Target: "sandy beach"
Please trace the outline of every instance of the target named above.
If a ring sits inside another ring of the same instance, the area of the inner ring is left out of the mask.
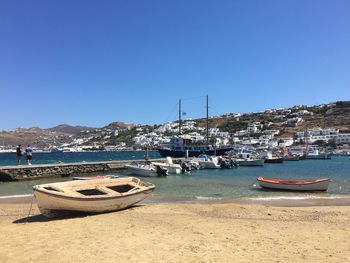
[[[122,211],[103,214],[64,217],[48,220],[40,214],[35,203],[28,218],[29,202],[0,202],[0,231],[1,239],[0,254],[1,262],[153,262],[350,262],[350,206],[277,207],[258,204],[241,204],[229,202],[221,203],[193,203],[187,202],[165,203],[145,203]]]

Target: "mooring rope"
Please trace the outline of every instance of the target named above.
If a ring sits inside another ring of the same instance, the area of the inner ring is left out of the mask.
[[[34,195],[33,195],[31,200],[30,207],[29,212],[28,210],[28,215],[27,215],[25,223],[29,222],[28,221],[28,219],[30,215],[32,208],[32,207],[34,200]]]

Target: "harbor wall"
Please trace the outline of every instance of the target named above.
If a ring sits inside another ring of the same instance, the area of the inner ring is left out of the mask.
[[[99,172],[104,173],[112,171],[121,170],[126,169],[125,165],[133,161],[119,161],[97,162],[70,163],[68,164],[56,164],[34,165],[6,166],[0,167],[0,181],[15,181],[37,179],[41,178],[60,177],[83,174],[92,173],[97,173]]]

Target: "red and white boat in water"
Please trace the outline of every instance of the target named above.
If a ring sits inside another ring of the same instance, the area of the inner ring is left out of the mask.
[[[328,187],[330,180],[329,178],[326,178],[314,180],[286,180],[270,178],[262,177],[258,177],[257,180],[259,184],[262,188],[271,189],[281,190],[300,191],[326,191]]]
[[[292,154],[287,148],[283,148],[285,149],[282,149],[279,155],[280,158],[281,156],[284,160],[285,161],[298,161],[300,160],[300,156],[296,154]]]
[[[266,155],[265,159],[264,160],[265,163],[283,163],[284,159],[283,157],[277,156],[273,156],[271,152],[267,152]]]

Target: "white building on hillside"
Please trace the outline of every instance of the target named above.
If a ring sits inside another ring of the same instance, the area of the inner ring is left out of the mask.
[[[287,123],[286,121],[287,126],[290,126],[295,127],[303,121],[304,120],[300,117],[294,117],[296,118],[291,118],[287,119]]]
[[[275,115],[273,119],[276,120],[282,120],[287,117],[285,116],[287,115],[276,115],[276,117]]]
[[[208,132],[210,137],[215,137],[224,138],[229,137],[229,132],[222,132],[217,128],[210,128]]]
[[[309,112],[308,110],[303,110],[299,111],[293,114],[294,116],[298,116],[301,117],[299,116],[309,115],[313,115],[313,112]]]
[[[349,133],[345,133],[343,134],[338,134],[337,139],[336,137],[336,142],[339,143],[350,143],[350,135]]]
[[[297,141],[307,141],[308,143],[312,143],[318,140],[322,140],[327,142],[332,139],[336,139],[338,137],[339,131],[338,129],[327,129],[315,128],[317,129],[308,130],[304,132],[298,132],[296,133],[297,139]]]
[[[247,132],[250,133],[257,133],[259,130],[260,129],[262,128],[262,124],[258,122],[254,122],[254,123],[249,124],[247,128]]]
[[[236,132],[235,131],[234,136],[241,137],[249,134],[248,133],[246,130],[241,130]]]
[[[278,146],[283,147],[287,147],[293,145],[294,141],[294,139],[292,138],[278,138]]]
[[[277,135],[281,132],[278,130],[266,130],[262,131],[263,134],[270,135],[274,135],[272,136]]]

